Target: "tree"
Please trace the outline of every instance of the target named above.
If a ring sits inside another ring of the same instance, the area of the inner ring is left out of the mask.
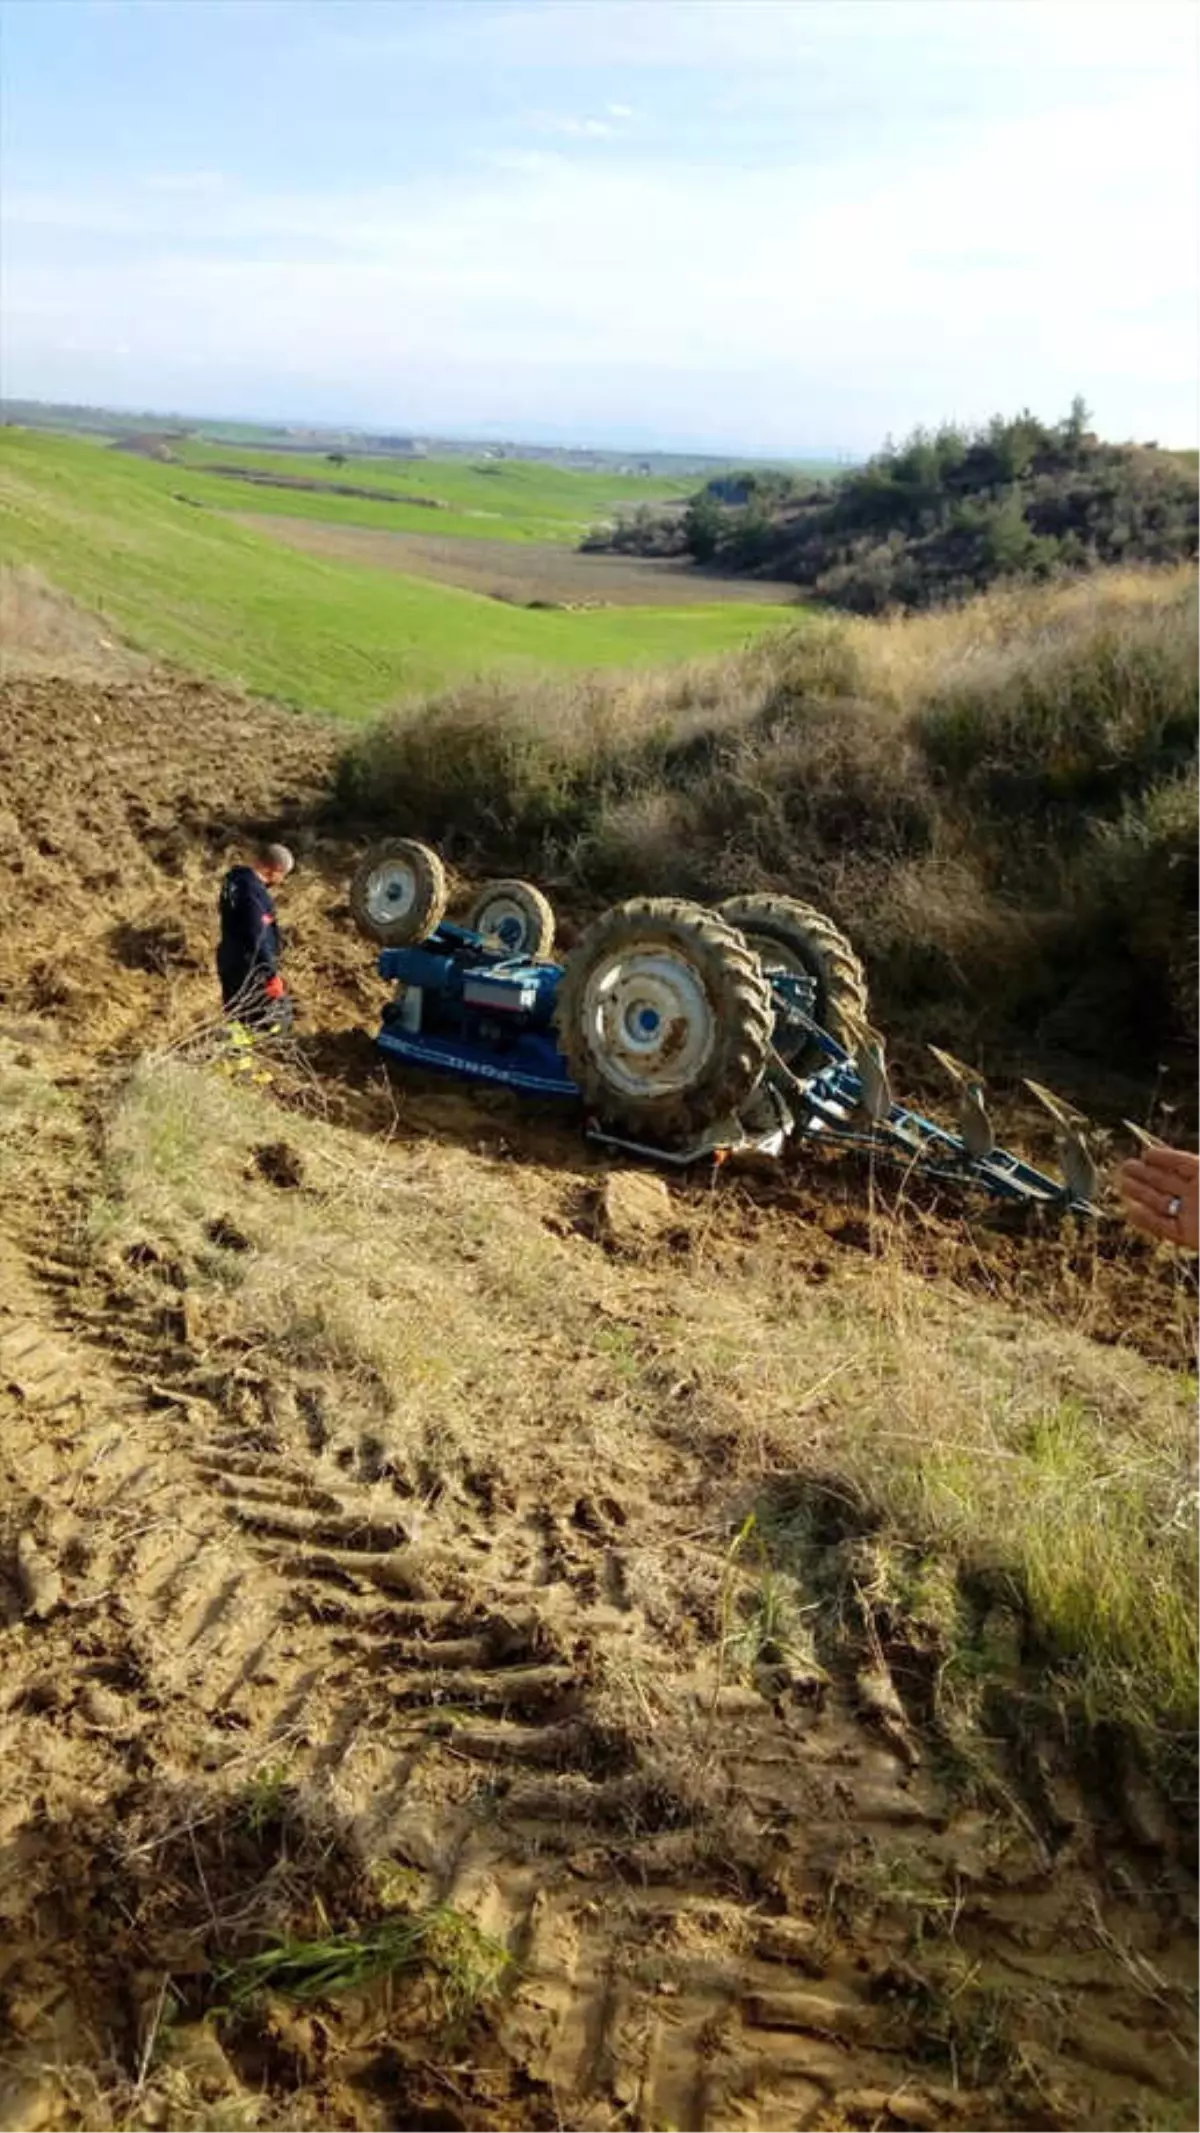
[[[683,528],[686,548],[696,562],[707,563],[716,555],[724,528],[725,516],[718,502],[705,491],[691,500],[684,517]]]

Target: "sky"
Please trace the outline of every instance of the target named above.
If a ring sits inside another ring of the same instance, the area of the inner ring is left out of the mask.
[[[858,455],[920,423],[979,420],[1026,406],[1053,419],[1082,391],[1103,434],[1189,445],[1197,440],[1197,22],[1191,0],[284,0],[1,0],[0,12],[0,390],[9,395],[148,409],[634,448]]]

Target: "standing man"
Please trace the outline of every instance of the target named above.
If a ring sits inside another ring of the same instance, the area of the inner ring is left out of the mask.
[[[216,962],[226,1015],[259,1031],[276,1033],[291,1028],[292,1004],[279,969],[283,948],[272,892],[293,872],[294,858],[286,847],[273,843],[260,847],[252,864],[235,866],[224,876],[219,902],[221,933]]]

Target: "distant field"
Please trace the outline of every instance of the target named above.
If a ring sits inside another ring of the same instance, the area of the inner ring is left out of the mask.
[[[340,467],[321,454],[278,453],[187,440],[172,445],[180,463],[160,466],[161,477],[190,499],[244,512],[276,514],[367,526],[377,530],[431,532],[486,538],[575,544],[592,525],[638,503],[661,503],[693,493],[695,481],[569,472],[535,462],[505,461],[350,459]],[[288,484],[305,479],[321,485],[319,491],[251,484],[211,470],[222,466],[278,478]],[[413,499],[412,503],[336,495],[337,483]]]
[[[796,605],[795,588],[784,583],[703,573],[687,561],[642,559],[606,554],[587,554],[560,546],[496,539],[465,539],[442,536],[438,518],[429,534],[384,531],[264,516],[237,518],[251,530],[262,530],[306,553],[454,585],[491,598],[525,604],[535,601],[602,606],[710,605],[725,601]]]
[[[183,471],[71,439],[11,429],[0,432],[0,510],[6,559],[34,565],[72,596],[104,616],[138,648],[306,707],[357,717],[463,674],[536,667],[649,666],[720,652],[797,618],[796,609],[724,602],[707,605],[614,608],[584,613],[537,612],[385,570],[301,554],[218,513],[177,500]],[[217,484],[224,506],[236,485]]]

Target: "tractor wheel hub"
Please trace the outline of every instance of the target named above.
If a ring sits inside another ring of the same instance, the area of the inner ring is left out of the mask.
[[[683,961],[662,950],[618,951],[598,964],[586,987],[582,1011],[596,1056],[604,1058],[606,1076],[613,1085],[634,1096],[690,1089],[710,1058],[715,1036],[713,1009],[699,976]]]

